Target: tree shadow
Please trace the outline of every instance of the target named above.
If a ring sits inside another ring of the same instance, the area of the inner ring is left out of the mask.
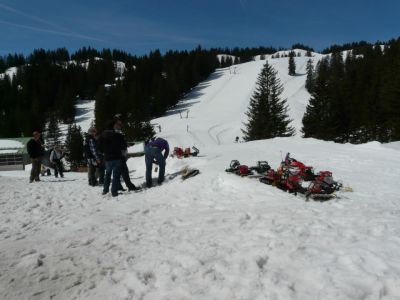
[[[88,113],[92,111],[92,109],[90,108],[84,108],[76,107],[75,110],[75,123],[78,123],[83,122],[87,120],[91,119],[91,115]]]
[[[214,72],[205,80],[201,82],[189,92],[185,95],[183,99],[179,100],[177,104],[166,112],[164,116],[169,116],[181,113],[188,110],[191,106],[195,104],[200,102],[200,100],[195,101],[205,94],[203,90],[208,87],[211,86],[211,82],[223,76],[224,70],[219,69]]]

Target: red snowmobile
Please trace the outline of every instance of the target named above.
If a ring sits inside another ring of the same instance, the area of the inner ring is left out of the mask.
[[[290,153],[288,153],[284,161],[282,161],[280,166],[276,171],[272,169],[268,170],[264,177],[258,179],[263,183],[275,186],[285,191],[296,194],[298,193],[305,194],[307,199],[311,198],[315,200],[328,200],[335,197],[333,193],[341,188],[343,184],[333,181],[332,172],[328,171],[320,171],[316,176],[314,173],[312,167],[303,164],[290,157]],[[307,188],[302,186],[303,181],[312,181]]]
[[[232,160],[230,164],[230,167],[225,170],[225,171],[229,173],[233,173],[240,176],[245,176],[252,175],[253,173],[247,165],[241,165],[239,161],[237,160]]]
[[[301,162],[296,160],[296,159],[290,157],[290,153],[287,153],[284,161],[282,161],[281,166],[285,168],[293,169],[297,169],[299,171],[298,174],[304,181],[310,181],[314,180],[315,176],[314,172],[313,167],[309,166],[307,166]]]
[[[342,184],[333,180],[332,172],[328,171],[320,171],[316,176],[315,180],[311,182],[306,191],[305,194],[307,198],[311,198],[315,200],[328,200],[334,197],[333,193],[340,190]]]
[[[174,147],[173,153],[170,155],[173,157],[182,158],[186,158],[190,156],[196,156],[200,153],[199,149],[194,146],[192,147],[193,151],[193,153],[189,147],[188,147],[184,149],[180,147]]]
[[[256,166],[254,166],[250,167],[250,170],[257,172],[259,174],[265,174],[268,170],[272,169],[271,168],[267,161],[257,161],[257,162]]]
[[[304,193],[304,189],[301,184],[302,184],[303,180],[298,174],[298,170],[279,167],[277,171],[272,169],[268,170],[265,176],[258,180],[263,183],[275,186],[280,189],[287,191],[296,195],[298,193]]]

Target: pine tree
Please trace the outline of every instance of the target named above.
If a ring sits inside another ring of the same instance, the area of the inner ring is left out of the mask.
[[[325,135],[326,125],[329,129],[330,124],[328,124],[328,110],[329,110],[327,102],[329,101],[329,95],[326,87],[328,83],[329,79],[329,59],[326,58],[320,61],[317,66],[317,75],[312,93],[304,115],[302,120],[303,124],[302,131],[304,137],[312,137],[320,139],[326,139]]]
[[[246,114],[248,117],[248,121],[245,125],[245,129],[241,131],[244,133],[244,138],[246,141],[272,138],[280,136],[292,136],[294,133],[294,129],[288,125],[292,122],[288,117],[287,113],[288,109],[286,103],[286,99],[281,99],[280,96],[283,91],[283,88],[277,76],[277,71],[266,62],[257,80],[257,86],[250,100],[250,104]]]
[[[81,127],[74,124],[68,125],[68,130],[65,143],[66,151],[66,159],[70,164],[72,170],[76,170],[80,166],[82,165],[83,161],[83,154],[84,150],[83,141],[83,137]]]
[[[55,145],[60,143],[60,139],[62,135],[61,131],[60,131],[58,119],[54,113],[52,113],[49,118],[48,121],[46,128],[45,135],[45,141],[47,146],[51,148]]]
[[[343,57],[341,52],[331,54],[330,63],[330,78],[326,87],[329,94],[327,105],[329,108],[329,114],[326,121],[331,125],[326,128],[326,138],[330,140],[334,140],[338,142],[347,142],[349,131],[350,119],[348,111],[349,105],[347,104],[347,100],[344,94],[343,83],[345,73]]]
[[[71,89],[70,86],[65,86],[61,85],[59,89],[55,104],[56,104],[61,120],[65,123],[72,123],[74,119],[75,115],[75,97],[74,97]]]
[[[295,57],[295,53],[294,51],[290,51],[289,55],[288,66],[288,70],[289,70],[288,74],[292,76],[296,75],[296,66],[294,58]]]
[[[95,122],[97,130],[100,132],[104,130],[106,126],[106,124],[112,112],[109,111],[109,104],[112,102],[107,99],[107,94],[106,90],[104,86],[100,86],[97,90],[95,97]]]
[[[313,86],[314,80],[314,68],[313,63],[311,59],[310,58],[307,62],[306,71],[307,75],[306,79],[305,86],[309,93],[312,93]]]
[[[139,141],[144,141],[148,140],[153,137],[155,133],[153,127],[150,123],[149,121],[140,121],[136,116],[135,118],[133,114],[129,114],[125,123],[124,129],[123,129],[125,134],[128,139]]]
[[[225,56],[223,54],[220,58],[220,68],[225,68],[226,62],[225,60]]]

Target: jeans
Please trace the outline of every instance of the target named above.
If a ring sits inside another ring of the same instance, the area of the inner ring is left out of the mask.
[[[131,182],[130,178],[129,171],[127,164],[127,162],[125,158],[123,158],[121,162],[121,171],[122,177],[124,181],[127,188],[130,189],[130,190],[135,188],[135,185]]]
[[[97,185],[96,174],[96,166],[94,166],[90,161],[88,164],[88,181],[90,186],[95,186]]]
[[[32,167],[30,175],[30,181],[32,182],[33,180],[38,181],[40,181],[39,176],[41,167],[41,163],[42,159],[41,157],[37,158],[32,158]]]
[[[103,185],[104,183],[104,176],[105,170],[103,162],[98,165],[95,165],[90,161],[88,161],[88,181],[90,186],[97,186],[98,184]],[[98,177],[98,181],[97,183],[97,179]]]
[[[152,167],[154,161],[159,167],[158,183],[160,184],[164,181],[165,169],[166,162],[161,149],[157,147],[146,146],[145,151],[146,174],[146,183],[147,187],[151,187],[152,185]]]
[[[106,167],[105,174],[103,190],[103,193],[108,193],[111,180],[111,176],[112,174],[111,192],[112,196],[117,196],[118,194],[118,189],[121,183],[120,184],[121,168],[121,160],[113,160],[109,161],[106,161],[105,164],[105,169]]]
[[[53,166],[55,173],[55,177],[58,177],[58,172],[62,178],[63,176],[64,178],[63,171],[63,166],[61,161],[59,160],[55,160],[54,159]]]

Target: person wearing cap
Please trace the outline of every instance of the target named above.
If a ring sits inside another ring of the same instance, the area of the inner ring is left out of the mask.
[[[85,156],[87,160],[88,164],[88,182],[90,186],[97,186],[98,184],[103,185],[104,183],[104,167],[103,158],[98,148],[97,143],[97,131],[95,127],[91,127],[88,131],[88,135],[86,136],[85,145]],[[96,174],[96,170],[97,171],[99,179],[97,183]]]
[[[41,136],[40,132],[34,130],[33,134],[33,138],[31,138],[27,144],[27,151],[31,159],[32,163],[32,167],[30,175],[30,184],[34,181],[40,181],[39,174],[40,174],[41,166],[41,161],[44,154],[44,150],[43,145],[41,140]]]
[[[157,164],[159,167],[158,184],[160,184],[164,181],[165,171],[166,160],[169,154],[169,146],[168,142],[164,139],[157,137],[159,138],[153,138],[145,147],[145,153],[146,175],[146,185],[148,188],[152,187],[152,167],[153,163]],[[164,154],[162,153],[164,150]]]
[[[121,169],[122,161],[123,157],[122,152],[127,149],[127,144],[123,136],[120,132],[121,128],[121,122],[114,118],[109,125],[111,128],[104,130],[100,137],[98,141],[98,145],[100,150],[104,155],[105,165],[105,175],[103,189],[103,194],[107,194],[109,192],[110,184],[111,182],[111,193],[113,197],[118,196],[118,190],[121,185],[120,179],[121,175]],[[112,177],[112,183],[111,180],[111,175]]]

